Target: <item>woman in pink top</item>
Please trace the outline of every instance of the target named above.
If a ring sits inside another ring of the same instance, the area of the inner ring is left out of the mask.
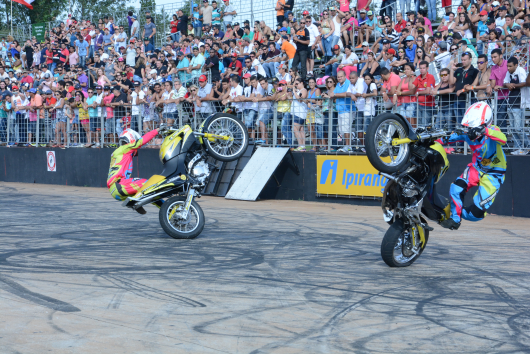
[[[70,66],[79,64],[78,63],[78,55],[75,51],[74,47],[70,47],[69,62]]]
[[[417,122],[416,113],[416,96],[406,95],[408,96],[402,96],[401,93],[404,92],[409,91],[409,84],[411,87],[416,77],[413,64],[408,63],[404,65],[404,71],[406,76],[402,78],[400,83],[397,89],[396,94],[393,98],[393,103],[399,107],[398,111],[399,111],[401,115],[405,117],[413,127],[416,127]]]

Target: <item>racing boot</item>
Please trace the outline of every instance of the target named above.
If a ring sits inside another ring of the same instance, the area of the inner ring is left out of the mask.
[[[451,218],[450,218],[441,222],[440,225],[445,228],[452,230],[456,230],[460,227],[461,223],[459,221],[458,223]]]

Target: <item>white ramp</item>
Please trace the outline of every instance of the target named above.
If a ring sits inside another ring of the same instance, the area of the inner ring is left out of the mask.
[[[253,155],[225,197],[227,199],[232,199],[252,201],[256,200],[264,187],[289,150],[289,148],[281,148],[259,147]]]

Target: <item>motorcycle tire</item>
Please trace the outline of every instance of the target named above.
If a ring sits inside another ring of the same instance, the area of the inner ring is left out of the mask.
[[[173,238],[178,239],[192,239],[198,236],[203,231],[205,223],[205,217],[202,209],[196,201],[192,201],[188,215],[188,219],[179,222],[177,218],[175,221],[169,220],[169,218],[172,208],[177,207],[183,207],[186,202],[186,197],[177,196],[167,199],[162,205],[159,212],[159,221],[164,231]],[[188,230],[184,225],[188,225],[192,220],[195,221],[192,229]]]
[[[234,140],[229,142],[220,140],[211,141],[207,139],[204,139],[208,154],[217,160],[225,162],[233,161],[239,159],[244,154],[247,149],[249,141],[248,132],[247,128],[244,123],[235,116],[227,115],[221,115],[211,120],[205,128],[205,131],[211,134],[231,136]]]
[[[424,230],[425,234],[425,244],[420,250],[418,254],[413,256],[402,259],[396,259],[394,251],[398,249],[401,235],[407,230],[407,227],[401,218],[395,221],[386,232],[381,244],[381,257],[386,264],[391,267],[404,267],[409,266],[419,258],[426,246],[428,241],[429,233],[427,229]]]
[[[383,113],[373,119],[369,125],[365,139],[365,147],[367,156],[370,162],[377,170],[388,174],[392,174],[399,171],[403,171],[409,164],[411,153],[410,145],[405,144],[394,147],[391,146],[391,141],[383,142],[377,137],[383,135],[379,133],[384,131],[385,127],[393,127],[390,129],[395,129],[388,138],[404,138],[408,137],[409,129],[408,125],[403,121],[401,117],[391,113]],[[393,161],[389,157],[389,151],[393,155],[396,150],[398,152],[397,161]],[[387,162],[383,161],[384,157],[391,160]]]

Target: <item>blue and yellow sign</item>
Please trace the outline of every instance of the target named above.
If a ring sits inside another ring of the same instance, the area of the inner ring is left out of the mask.
[[[378,174],[379,173],[371,164],[366,156],[346,156],[324,155],[317,155],[317,194],[360,196],[382,197],[382,193],[388,179]]]

